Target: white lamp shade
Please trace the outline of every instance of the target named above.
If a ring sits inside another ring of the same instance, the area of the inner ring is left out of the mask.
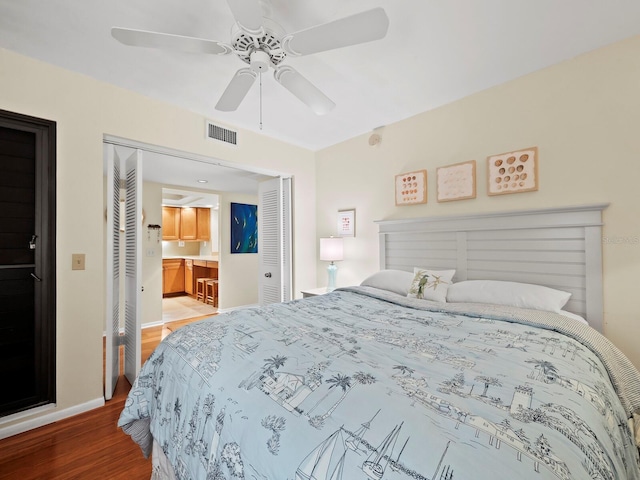
[[[343,239],[339,237],[332,237],[328,238],[320,238],[320,260],[325,261],[338,261],[343,260]]]

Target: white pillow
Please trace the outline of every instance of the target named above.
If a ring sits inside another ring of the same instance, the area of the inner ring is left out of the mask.
[[[410,272],[390,269],[388,270],[382,270],[373,274],[361,282],[361,286],[368,286],[393,292],[406,297],[414,275]]]
[[[446,302],[447,294],[448,289],[452,283],[452,279],[456,270],[444,270],[440,271],[430,270],[414,267],[414,276],[408,291],[407,297],[429,300],[439,302]]]
[[[570,293],[538,285],[504,281],[484,280],[470,280],[456,283],[449,288],[447,294],[447,301],[452,303],[463,302],[483,303],[504,305],[537,310],[549,311],[559,313],[570,297]]]

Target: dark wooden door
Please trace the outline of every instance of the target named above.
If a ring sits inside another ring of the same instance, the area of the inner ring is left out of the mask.
[[[7,388],[0,389],[0,417],[5,415],[55,401],[55,123],[0,110],[0,377]]]

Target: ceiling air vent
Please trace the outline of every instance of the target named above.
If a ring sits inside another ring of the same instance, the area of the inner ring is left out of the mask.
[[[237,132],[214,124],[210,122],[207,122],[207,130],[206,134],[208,138],[224,142],[233,145],[237,145]]]

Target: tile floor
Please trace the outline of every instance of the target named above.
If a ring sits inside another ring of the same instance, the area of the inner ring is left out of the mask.
[[[217,313],[218,309],[212,306],[196,300],[189,296],[181,296],[177,297],[173,297],[163,298],[162,302],[162,319],[164,323]]]

